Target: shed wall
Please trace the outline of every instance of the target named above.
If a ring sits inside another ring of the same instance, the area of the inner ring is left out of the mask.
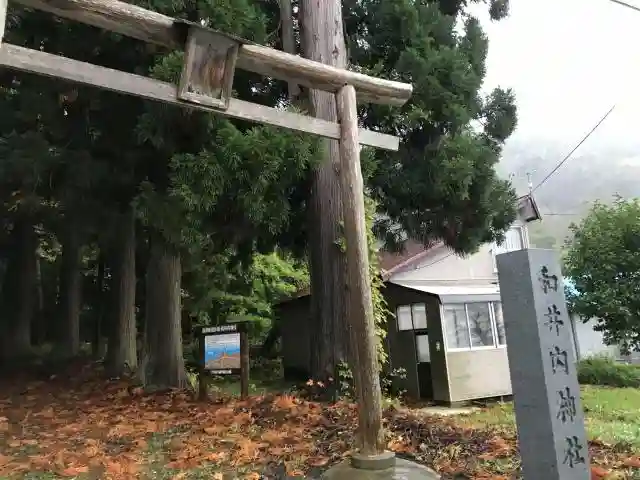
[[[383,292],[387,301],[388,308],[394,315],[398,306],[409,305],[416,303],[425,303],[427,315],[427,330],[429,337],[429,342],[433,396],[435,400],[445,400],[448,396],[448,384],[446,372],[446,356],[444,352],[444,344],[442,328],[440,320],[440,306],[437,297],[424,293],[387,283]],[[398,387],[407,391],[408,395],[414,398],[421,398],[418,379],[415,331],[399,331],[396,318],[392,315],[388,323],[389,362],[392,369],[399,368],[405,368],[407,378],[403,380],[397,380]]]
[[[306,296],[280,304],[276,308],[276,313],[282,325],[282,359],[285,376],[289,378],[309,377],[310,368],[310,297]]]
[[[447,362],[449,374],[450,396],[448,402],[459,402],[473,399],[512,395],[512,391],[507,351],[506,347],[476,350],[447,352]]]
[[[427,308],[429,319],[429,328],[432,370],[433,394],[433,400],[440,402],[447,402],[450,396],[450,384],[448,372],[448,361],[445,348],[444,331],[441,316],[441,305],[439,300],[436,296],[431,296]]]

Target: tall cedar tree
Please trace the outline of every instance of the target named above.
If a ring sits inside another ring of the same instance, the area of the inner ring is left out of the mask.
[[[311,369],[313,378],[325,380],[330,377],[337,377],[336,368],[340,360],[349,358],[349,334],[345,320],[348,310],[344,293],[346,261],[341,245],[343,214],[343,202],[339,178],[340,164],[340,154],[339,143],[334,140],[323,140],[320,144],[322,148],[322,162],[310,171],[309,214],[309,263],[311,276],[312,332],[310,346]],[[310,59],[340,68],[347,68],[347,58],[342,19],[342,10],[340,0],[330,0],[319,2],[312,0],[300,0],[301,45],[303,54]],[[310,89],[308,101],[310,113],[317,117],[334,122],[338,120],[335,94]]]

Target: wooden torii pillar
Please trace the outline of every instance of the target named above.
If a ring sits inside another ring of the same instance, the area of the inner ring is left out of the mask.
[[[383,451],[382,432],[381,393],[377,368],[375,332],[367,246],[363,184],[360,161],[360,145],[366,145],[389,150],[398,150],[399,138],[358,128],[357,99],[367,102],[399,106],[404,104],[412,94],[412,85],[377,78],[333,67],[170,17],[117,0],[12,0],[18,4],[173,49],[185,49],[185,60],[179,86],[2,42],[8,0],[0,0],[0,66],[66,80],[175,105],[213,112],[224,116],[277,126],[339,140],[341,161],[340,175],[345,229],[348,299],[352,316],[348,318],[351,348],[353,352],[352,366],[359,407],[359,451],[354,457],[354,466],[371,469],[383,469],[392,466],[393,455]],[[231,91],[236,67],[306,87],[336,93],[339,124],[231,98]]]
[[[0,47],[2,44],[2,42],[4,34],[6,21],[7,7],[7,0],[0,0]]]

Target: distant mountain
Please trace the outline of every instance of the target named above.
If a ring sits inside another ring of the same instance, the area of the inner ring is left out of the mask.
[[[568,228],[571,222],[578,222],[595,200],[610,202],[616,194],[626,198],[640,197],[640,150],[629,147],[598,147],[585,144],[550,177],[544,184],[533,192],[542,214],[544,220],[530,229],[532,245],[542,248],[561,247],[569,232]],[[502,159],[497,169],[501,176],[510,177],[518,193],[522,194],[528,192],[528,180],[527,173],[531,173],[531,179],[534,187],[548,175],[569,152],[569,148],[544,142],[524,141],[515,138],[507,144],[504,150]]]

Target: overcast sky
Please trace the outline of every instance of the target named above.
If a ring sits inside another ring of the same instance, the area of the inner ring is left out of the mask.
[[[582,147],[586,150],[601,150],[616,145],[640,145],[640,36],[640,13],[605,0],[511,0],[511,13],[508,18],[496,23],[490,22],[486,14],[479,14],[490,41],[486,83],[487,88],[498,86],[513,88],[517,97],[519,124],[511,142],[538,140],[570,148],[616,103],[616,109]],[[640,6],[640,0],[627,0],[632,4]],[[487,11],[483,9],[473,9],[474,13]]]

